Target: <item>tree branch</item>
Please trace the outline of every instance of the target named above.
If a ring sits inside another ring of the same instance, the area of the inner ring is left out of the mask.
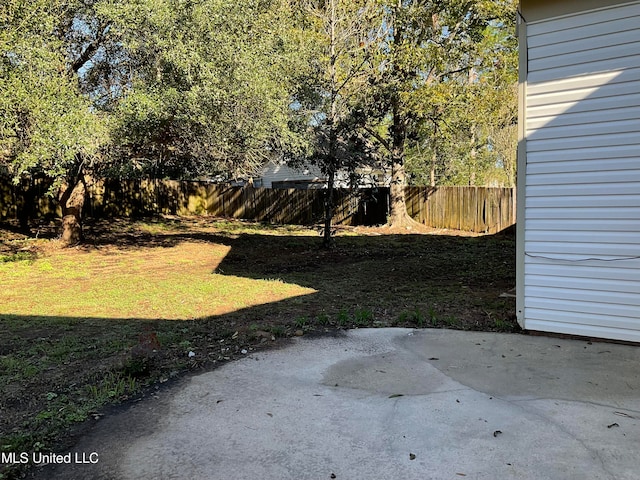
[[[71,71],[76,74],[94,55],[103,43],[105,39],[111,24],[109,23],[100,28],[101,33],[85,48],[77,59],[73,62],[71,66]]]
[[[368,59],[368,57],[365,57],[361,63],[352,71],[349,74],[346,78],[339,86],[335,91],[339,92],[358,74],[359,74],[363,66],[364,66]]]
[[[468,72],[468,70],[472,67],[468,66],[467,66],[454,70],[444,72],[438,75],[437,74],[438,78],[441,78],[445,76],[452,75],[457,73]]]
[[[391,146],[387,140],[382,137],[379,133],[369,127],[365,125],[360,126],[370,135],[374,137],[386,150],[390,152],[392,151]]]

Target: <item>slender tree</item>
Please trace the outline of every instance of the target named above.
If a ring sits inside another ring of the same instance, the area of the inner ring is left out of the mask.
[[[332,244],[331,230],[334,211],[334,189],[338,172],[352,174],[358,166],[362,166],[372,159],[371,146],[359,132],[353,118],[357,104],[356,99],[366,81],[366,65],[369,56],[371,23],[374,10],[371,3],[364,0],[357,1],[339,0],[308,0],[304,5],[307,21],[305,30],[309,41],[313,43],[311,62],[314,66],[310,75],[305,79],[311,87],[299,99],[311,126],[314,149],[311,160],[319,166],[327,178],[323,235],[323,246],[329,248]]]

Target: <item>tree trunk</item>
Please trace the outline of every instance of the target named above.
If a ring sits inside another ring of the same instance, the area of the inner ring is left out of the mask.
[[[390,213],[388,222],[391,227],[405,226],[408,215],[406,208],[405,193],[405,176],[404,167],[401,162],[394,161],[392,165],[392,178],[390,186]]]
[[[477,155],[476,142],[475,125],[472,125],[470,129],[471,136],[470,143],[470,163],[469,186],[475,186],[476,182],[477,163],[476,162]]]
[[[334,194],[335,172],[332,167],[329,171],[325,204],[325,213],[323,235],[323,240],[322,247],[328,249],[333,247],[333,241],[331,233],[334,210]]]
[[[35,200],[35,192],[33,186],[33,179],[23,179],[17,189],[16,199],[17,215],[21,231],[27,234],[30,234],[29,224],[29,220],[33,215],[33,207]]]
[[[85,199],[86,186],[83,178],[80,176],[75,182],[75,184],[65,183],[60,189],[59,199],[62,211],[62,224],[61,241],[64,246],[71,246],[79,244],[84,240],[82,228],[82,211]]]
[[[392,139],[391,159],[392,175],[390,189],[390,211],[388,223],[390,227],[410,228],[419,224],[408,215],[406,205],[405,189],[406,183],[406,174],[404,164],[404,153],[406,133],[406,119],[402,113],[400,103],[399,94],[396,93],[392,103],[393,115],[393,119],[391,127]]]
[[[435,153],[432,154],[430,169],[430,186],[435,188],[436,184],[435,176],[436,170],[436,164],[437,158]]]

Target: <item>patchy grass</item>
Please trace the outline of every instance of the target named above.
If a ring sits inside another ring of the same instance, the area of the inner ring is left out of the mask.
[[[507,236],[460,236],[450,234],[402,234],[385,229],[339,228],[335,250],[321,250],[317,230],[294,226],[274,226],[201,217],[188,219],[164,218],[141,221],[106,221],[87,225],[88,244],[72,249],[60,249],[56,240],[30,239],[0,228],[0,391],[0,452],[46,450],[65,447],[74,424],[99,418],[104,405],[141,396],[181,372],[215,366],[266,346],[279,345],[292,335],[322,333],[337,329],[375,326],[440,327],[493,331],[516,331],[514,300],[498,296],[514,286],[514,239]],[[4,468],[6,478],[20,472]],[[38,229],[47,238],[46,228]]]
[[[160,249],[127,249],[107,248],[84,250],[67,250],[26,262],[0,263],[0,314],[108,318],[162,319],[180,320],[220,315],[261,304],[312,293],[313,289],[285,283],[277,279],[249,279],[238,276],[223,275],[217,267],[230,250],[231,246],[199,242],[183,242],[170,248]]]

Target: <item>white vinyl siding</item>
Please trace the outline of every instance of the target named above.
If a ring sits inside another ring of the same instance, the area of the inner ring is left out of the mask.
[[[526,153],[524,233],[524,309],[523,324],[526,329],[591,336],[640,342],[640,1],[527,24],[527,43],[528,65],[526,79],[525,118]]]
[[[310,165],[299,168],[294,168],[290,167],[283,162],[270,161],[263,169],[261,175],[261,186],[271,189],[274,182],[285,182],[306,181],[323,182],[325,178],[318,167]]]

